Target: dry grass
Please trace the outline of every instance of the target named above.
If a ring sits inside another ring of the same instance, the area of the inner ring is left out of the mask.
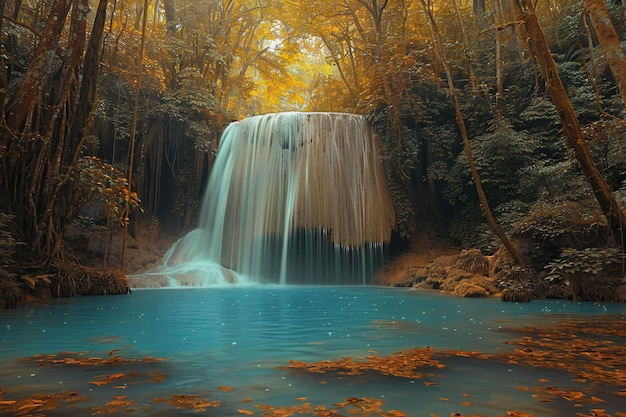
[[[18,280],[14,278],[2,277],[0,280],[0,307],[9,308],[15,308],[18,302],[22,300],[24,293],[22,286]]]
[[[82,295],[109,295],[126,294],[130,292],[130,285],[126,276],[121,270],[103,270],[87,267],[72,263],[59,263],[57,275],[51,278],[52,295],[56,297],[66,297]]]

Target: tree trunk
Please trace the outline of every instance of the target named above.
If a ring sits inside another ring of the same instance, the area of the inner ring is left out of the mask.
[[[495,42],[496,78],[496,119],[498,124],[503,123],[503,116],[505,108],[504,98],[503,77],[502,43],[502,29],[499,29],[503,22],[500,0],[495,0],[495,6],[496,10],[495,14],[496,20]]]
[[[611,21],[605,4],[603,0],[585,0],[583,5],[585,13],[589,16],[594,30],[597,37],[603,54],[606,59],[615,79],[621,95],[622,101],[626,107],[626,55],[621,46],[619,37]]]
[[[29,110],[39,101],[41,92],[49,76],[48,71],[51,58],[55,55],[57,46],[72,2],[71,0],[57,0],[54,4],[42,34],[41,40],[36,49],[32,60],[18,88],[5,108],[5,113],[7,117],[7,121],[11,121],[11,129],[15,132],[23,133],[25,131],[30,131],[30,126],[25,126],[29,116]]]
[[[129,147],[127,177],[128,179],[128,190],[122,215],[123,232],[122,239],[122,248],[120,258],[120,269],[124,269],[126,246],[128,230],[130,210],[130,199],[133,189],[133,175],[138,118],[138,114],[140,94],[142,83],[143,65],[145,46],[147,18],[147,9],[149,0],[145,0],[145,5],[146,13],[144,13],[141,25],[141,36],[137,72],[137,79],[135,91],[135,97],[131,130],[131,138]]]
[[[435,52],[445,70],[448,84],[450,97],[455,110],[456,121],[463,140],[466,155],[473,179],[479,198],[481,208],[489,224],[492,229],[500,239],[502,243],[521,268],[525,268],[526,264],[523,258],[517,249],[508,238],[496,220],[490,208],[476,167],[473,159],[470,142],[468,137],[464,120],[456,94],[450,70],[442,41],[434,19],[430,10],[424,0],[421,0],[427,19],[429,29],[432,39]]]
[[[74,152],[70,146],[71,141],[70,128],[75,109],[76,95],[80,68],[86,40],[86,22],[89,9],[87,0],[79,0],[73,5],[70,28],[70,36],[68,46],[68,57],[66,58],[65,73],[59,94],[59,100],[52,109],[52,113],[47,126],[42,131],[42,135],[45,139],[40,149],[34,176],[32,180],[30,195],[41,195],[43,203],[47,206],[40,217],[40,223],[37,228],[35,246],[43,248],[45,253],[51,257],[56,258],[62,242],[61,238],[67,219],[72,218],[70,211],[72,198],[71,192],[62,191],[69,178],[65,171],[68,165],[65,156]]]
[[[472,92],[477,92],[477,78],[475,74],[474,67],[474,62],[472,49],[470,48],[464,24],[462,18],[461,13],[458,7],[456,0],[452,0],[452,4],[454,9],[456,18],[460,28],[463,44],[464,53],[468,64],[468,75],[470,86]]]
[[[102,47],[108,0],[100,0],[98,6],[89,41],[85,54],[82,82],[76,112],[72,126],[71,138],[73,139],[75,148],[82,140],[85,132],[90,124],[90,116],[93,109],[96,104],[96,95],[101,59],[101,51]]]
[[[626,215],[616,201],[607,183],[594,163],[586,141],[570,100],[562,83],[543,32],[530,0],[520,0],[520,20],[524,22],[529,41],[530,49],[540,65],[546,88],[550,94],[561,119],[566,146],[574,150],[574,154],[581,167],[583,172],[592,188],[600,207],[605,215],[611,229],[619,237],[623,226],[626,222]]]
[[[0,107],[5,101],[8,90],[8,69],[3,58],[0,62]],[[0,36],[3,32],[4,15],[6,7],[6,0],[0,0]],[[4,43],[0,47],[0,54],[6,56],[7,51],[6,51]],[[3,113],[0,117],[4,119]]]
[[[515,15],[512,3],[517,0],[496,0],[500,11],[500,20],[504,27],[500,30],[504,32],[503,45],[506,55],[504,59],[507,62],[516,62],[520,60],[522,56],[520,44],[518,40],[517,27],[514,23]]]
[[[60,112],[63,105],[58,101],[68,94],[58,90],[57,84],[59,80],[53,78],[51,66],[57,54],[57,48],[72,1],[66,0],[59,0],[51,4],[50,14],[30,63],[16,90],[5,105],[3,123],[0,132],[0,148],[3,152],[0,171],[0,183],[3,189],[9,191],[0,195],[0,207],[11,212],[20,214],[17,221],[19,226],[20,238],[29,243],[34,251],[43,254],[51,247],[45,247],[49,239],[40,239],[45,233],[49,236],[54,235],[54,226],[46,209],[54,191],[43,186],[44,179],[54,167],[50,166],[50,152],[55,146],[50,142],[58,137],[51,130],[62,130],[64,126],[53,121],[55,110]]]
[[[485,16],[486,15],[485,10],[486,12],[485,5],[485,0],[473,0],[473,12],[476,19],[477,25],[477,29],[479,33],[487,29],[487,24]]]

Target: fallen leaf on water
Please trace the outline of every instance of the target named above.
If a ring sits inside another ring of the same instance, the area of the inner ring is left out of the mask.
[[[584,394],[581,392],[580,392],[573,391],[560,396],[570,402],[573,401],[578,400],[584,397]]]
[[[40,403],[36,403],[34,404],[28,404],[21,406],[18,408],[18,412],[22,412],[26,410],[29,410],[40,407],[44,404]]]
[[[224,392],[228,392],[234,389],[234,387],[224,386],[218,386],[217,388],[222,391]]]
[[[465,401],[460,403],[462,404],[460,405],[465,406],[470,406],[471,404],[471,402]]]
[[[307,397],[305,396],[303,397],[294,398],[296,399],[294,400],[301,401],[306,401],[307,399]]]
[[[249,410],[243,409],[238,409],[237,412],[241,414],[249,415],[253,415],[254,413],[254,412]]]
[[[147,374],[147,375],[151,377],[151,379],[147,381],[150,383],[158,383],[162,382],[166,379],[167,379],[169,375],[161,373],[162,372],[157,371],[153,371]]]

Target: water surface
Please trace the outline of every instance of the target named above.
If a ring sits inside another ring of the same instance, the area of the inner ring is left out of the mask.
[[[573,390],[588,390],[591,384],[578,382],[565,371],[465,358],[448,358],[443,369],[427,369],[432,375],[426,380],[402,378],[371,373],[357,376],[343,376],[336,373],[316,374],[284,368],[292,360],[312,362],[350,357],[383,356],[414,347],[502,353],[516,348],[504,342],[521,338],[512,328],[556,322],[564,317],[595,316],[600,320],[626,312],[623,304],[576,303],[560,300],[533,301],[527,304],[503,303],[495,299],[459,299],[434,293],[392,288],[352,287],[247,286],[240,287],[137,290],[131,295],[60,299],[38,304],[27,304],[0,313],[0,386],[5,392],[1,400],[15,400],[37,393],[50,393],[72,390],[90,399],[44,412],[48,415],[92,415],[116,397],[133,401],[126,411],[136,415],[190,415],[195,413],[154,399],[169,398],[175,394],[194,395],[221,403],[207,411],[210,415],[231,416],[250,411],[262,416],[259,405],[288,406],[308,403],[330,407],[351,397],[382,399],[384,410],[401,410],[409,416],[448,416],[452,413],[502,416],[509,410],[519,410],[539,416],[571,416],[597,407],[612,412],[625,411],[617,387],[593,384],[593,394],[605,401],[602,405],[584,404],[578,407],[563,398],[544,403],[520,387],[534,387],[548,380],[553,385]],[[82,352],[83,357],[107,357],[119,355],[126,359],[165,358],[163,362],[138,362],[106,366],[86,366],[31,362],[19,358],[66,352]],[[110,384],[93,384],[115,374],[123,375]],[[624,346],[624,338],[616,337],[614,343]]]

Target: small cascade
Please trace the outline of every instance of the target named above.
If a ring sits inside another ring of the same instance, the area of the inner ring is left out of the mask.
[[[166,278],[162,285],[174,286],[261,283],[292,284],[330,284],[335,285],[370,284],[373,273],[384,261],[385,243],[389,242],[395,222],[395,216],[375,137],[369,124],[363,116],[339,113],[310,113],[290,112],[251,117],[229,125],[223,134],[204,198],[198,227],[175,243],[166,256],[162,267],[152,273]]]

